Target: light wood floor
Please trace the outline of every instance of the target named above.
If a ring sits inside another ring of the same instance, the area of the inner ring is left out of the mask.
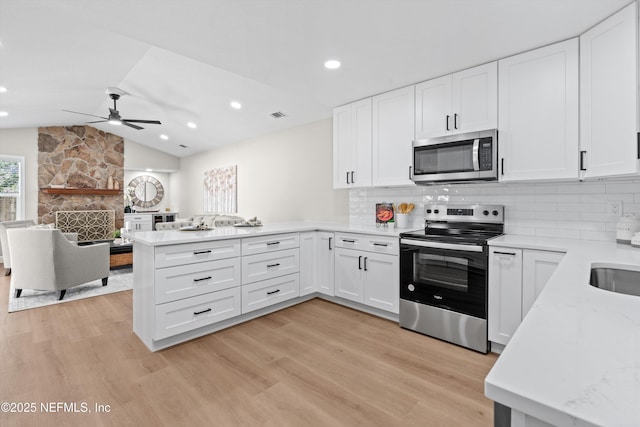
[[[7,313],[9,279],[1,276],[0,284],[0,402],[34,402],[38,407],[38,413],[22,414],[0,413],[0,426],[108,425],[121,426],[232,426],[236,425],[293,426],[492,426],[492,402],[483,396],[483,380],[496,360],[496,355],[484,355],[401,329],[397,324],[317,299],[157,353],[150,352],[132,332],[132,292],[124,292],[15,313]],[[86,403],[93,412],[95,404],[110,405],[110,413],[42,413],[40,402],[51,402]]]

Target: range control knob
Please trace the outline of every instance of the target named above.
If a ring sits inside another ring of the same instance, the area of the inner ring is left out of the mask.
[[[492,214],[495,216],[498,216],[499,214],[500,213],[496,210],[493,210]]]
[[[426,213],[427,211],[427,214],[431,214],[432,212],[432,210],[431,209],[427,209]]]
[[[408,286],[408,290],[412,292],[415,290],[415,286],[413,284],[409,284]]]
[[[439,214],[439,210],[437,209],[435,209],[434,212],[435,214]]]
[[[487,216],[488,214],[489,216],[489,211],[488,210],[484,210],[483,213],[483,215]]]

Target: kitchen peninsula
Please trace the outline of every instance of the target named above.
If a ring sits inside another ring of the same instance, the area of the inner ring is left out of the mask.
[[[351,227],[347,225],[309,222],[293,222],[254,227],[221,227],[211,230],[189,231],[176,230],[135,232],[128,235],[134,242],[133,330],[150,350],[154,351],[223,329],[319,296],[325,299],[392,320],[397,321],[399,295],[398,273],[399,235],[395,228]],[[360,263],[362,257],[372,274],[370,280],[355,281],[350,279],[364,273]]]

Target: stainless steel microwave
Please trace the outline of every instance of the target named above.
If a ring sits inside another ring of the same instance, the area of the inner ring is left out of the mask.
[[[411,179],[418,184],[434,184],[448,182],[489,181],[498,179],[497,151],[497,129],[413,141],[413,164],[411,170]]]

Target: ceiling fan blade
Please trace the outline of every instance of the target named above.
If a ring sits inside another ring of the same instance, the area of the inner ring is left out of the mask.
[[[106,120],[107,120],[107,118],[100,116],[84,113],[68,110],[61,110],[63,111],[78,114],[94,117],[100,118]]]
[[[122,120],[122,124],[133,128],[139,130],[145,129],[144,128],[133,124],[128,122],[129,121]]]
[[[97,123],[101,123],[109,121],[107,120],[99,120],[101,121],[97,121],[85,122],[88,124]]]
[[[123,121],[139,123],[156,124],[161,124],[161,122],[157,120],[137,120],[127,119],[123,119]]]

